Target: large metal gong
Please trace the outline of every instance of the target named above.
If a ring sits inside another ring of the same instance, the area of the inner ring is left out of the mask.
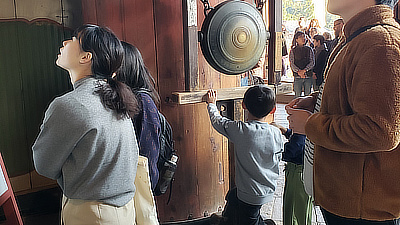
[[[199,37],[201,48],[204,56],[209,64],[218,71],[230,75],[237,75],[252,69],[258,62],[264,51],[269,34],[266,30],[262,17],[258,10],[252,5],[246,2],[237,0],[234,0],[221,3],[211,10],[204,20]]]

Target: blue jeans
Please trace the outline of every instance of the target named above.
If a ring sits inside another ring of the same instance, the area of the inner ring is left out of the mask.
[[[304,89],[304,96],[306,96],[310,94],[311,93],[311,89],[313,82],[313,78],[311,77],[304,78],[296,77],[294,79],[294,87],[295,97],[300,97],[302,93],[303,87]]]

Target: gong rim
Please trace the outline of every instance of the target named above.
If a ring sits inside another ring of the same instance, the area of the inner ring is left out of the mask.
[[[200,43],[203,54],[209,64],[218,71],[228,75],[235,75],[243,73],[251,69],[257,64],[265,49],[269,35],[266,29],[262,16],[256,8],[247,2],[234,0],[221,3],[214,8],[207,16],[203,23],[201,30],[203,37]]]

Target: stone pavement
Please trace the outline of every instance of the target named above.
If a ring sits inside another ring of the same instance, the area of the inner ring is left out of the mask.
[[[281,161],[280,166],[280,174],[279,178],[277,182],[277,189],[274,195],[273,201],[266,204],[262,207],[261,212],[262,217],[266,219],[267,218],[273,219],[277,225],[283,225],[283,214],[282,210],[283,202],[283,193],[285,180],[284,175],[283,169],[284,169],[285,162]],[[275,115],[275,122],[285,127],[288,127],[287,115],[284,108],[284,104],[277,104],[277,109]],[[312,219],[312,225],[325,225],[323,217],[318,207],[314,207]]]

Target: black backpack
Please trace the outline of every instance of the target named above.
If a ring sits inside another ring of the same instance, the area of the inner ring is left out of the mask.
[[[166,171],[166,165],[172,165],[171,159],[173,155],[176,155],[176,151],[174,148],[173,134],[171,126],[163,114],[159,110],[158,113],[160,124],[159,142],[160,146],[159,153],[159,157],[157,162],[157,166],[159,173],[159,177],[158,182],[153,192],[154,196],[159,196],[166,193],[165,181],[163,178]],[[139,93],[147,93],[150,97],[149,91],[141,89],[135,92]],[[168,182],[168,186],[172,186],[172,177],[170,182]],[[172,176],[175,174],[169,171],[169,175]],[[171,198],[171,191],[170,196]],[[137,125],[134,126],[137,127]],[[176,169],[176,163],[175,166]]]

